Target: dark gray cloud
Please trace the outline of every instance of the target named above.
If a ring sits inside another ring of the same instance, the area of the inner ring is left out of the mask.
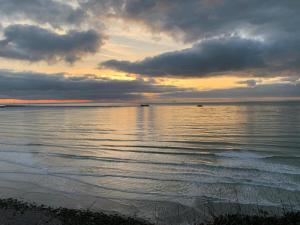
[[[112,60],[104,62],[100,65],[111,69],[150,76],[167,76],[190,77],[204,77],[220,75],[227,73],[231,73],[237,76],[255,76],[262,77],[277,76],[284,73],[293,75],[300,72],[300,36],[293,38],[269,41],[245,38],[234,35],[215,38],[207,39],[195,44],[190,48],[179,51],[170,52],[159,55],[135,62]]]
[[[182,37],[186,41],[197,41],[197,40],[226,33],[230,33],[237,32],[242,30],[253,35],[260,35],[271,38],[277,35],[288,35],[292,32],[296,32],[300,19],[299,11],[300,9],[300,2],[293,0],[280,1],[276,0],[268,0],[264,1],[256,0],[247,1],[243,0],[146,0],[83,0],[81,5],[84,9],[92,12],[96,14],[107,12],[117,17],[138,21],[143,23],[154,31],[165,32],[176,38]]]
[[[152,81],[145,81],[141,79],[133,80],[117,80],[98,78],[93,75],[70,77],[66,77],[64,73],[58,74],[46,74],[30,72],[16,72],[0,70],[0,98],[11,98],[31,100],[32,99],[53,99],[88,100],[127,100],[144,99],[144,93],[150,93],[159,94],[187,90],[178,88],[173,86],[159,85]]]
[[[145,100],[145,93],[157,94],[157,99],[168,100],[175,98],[236,98],[259,97],[300,97],[300,83],[290,83],[262,85],[259,84],[254,87],[236,88],[220,90],[198,91],[194,89],[180,88],[168,85],[159,85],[152,80],[146,81],[142,79],[130,80],[115,80],[103,78],[98,78],[93,75],[88,75],[73,77],[67,77],[64,73],[56,74],[48,74],[29,72],[16,72],[0,70],[0,98],[12,98],[28,100],[36,99],[77,100],[115,101],[130,100]]]
[[[247,39],[243,39],[236,37],[227,37],[209,40],[206,40],[198,44],[196,44],[191,48],[179,51],[166,53],[153,57],[147,58],[141,61],[133,62],[112,60],[102,63],[101,66],[117,70],[126,71],[126,72],[152,76],[178,76],[182,77],[186,76],[191,77],[202,77],[209,76],[213,73],[221,73],[227,71],[238,71],[248,69],[265,67],[267,63],[265,59],[266,53],[268,47],[258,41]]]
[[[294,84],[288,83],[284,84],[283,83],[279,84],[272,84],[258,85],[254,87],[237,88],[227,89],[216,90],[202,91],[188,91],[168,93],[162,93],[161,97],[168,98],[191,98],[189,99],[196,98],[194,99],[201,98],[240,98],[238,99],[245,98],[255,98],[270,97],[285,98],[289,98],[300,97],[300,84]]]
[[[253,0],[249,1],[241,0],[101,0],[73,0],[79,7],[74,7],[61,0],[0,0],[0,18],[6,22],[2,24],[9,24],[24,20],[36,24],[42,24],[46,27],[61,27],[65,30],[69,30],[73,27],[93,27],[95,19],[102,23],[107,15],[123,19],[129,25],[134,21],[144,24],[154,33],[165,33],[180,41],[191,44],[190,48],[179,51],[173,51],[134,62],[114,60],[106,61],[101,65],[117,70],[149,76],[202,77],[217,76],[229,73],[238,76],[252,77],[283,76],[287,81],[292,79],[296,84],[300,82],[292,77],[298,77],[300,70],[300,31],[298,27],[300,20],[300,1],[292,0],[281,1],[275,0]],[[32,61],[47,60],[47,61],[64,60],[68,62],[73,62],[83,56],[83,54],[95,53],[103,43],[104,35],[98,34],[94,31],[68,31],[64,36],[38,27],[30,26],[12,25],[4,29],[3,39],[0,43],[0,56],[2,57]],[[243,82],[252,88],[244,89],[237,89],[233,92],[238,96],[240,90],[242,95],[248,91],[251,96],[255,92],[263,94],[273,93],[277,96],[276,91],[293,94],[297,94],[298,86],[287,86],[293,84],[285,84],[281,86],[264,86],[248,80]],[[227,90],[223,92],[216,92],[220,95],[226,94]],[[287,87],[292,87],[286,92]],[[134,92],[130,92],[131,97]]]
[[[227,72],[233,72],[237,75],[248,73],[248,76],[277,76],[283,73],[300,73],[300,32],[298,28],[300,21],[300,2],[292,0],[283,1],[271,0],[264,1],[254,0],[250,1],[240,0],[188,0],[184,1],[178,0],[113,0],[107,1],[95,0],[86,0],[81,6],[87,10],[95,13],[104,8],[112,15],[130,21],[137,21],[146,25],[154,32],[164,32],[175,38],[190,43],[194,43],[192,48],[160,55],[134,62],[111,60],[102,64],[107,67],[118,70],[152,76],[167,76],[198,77],[218,75]]]
[[[84,10],[78,7],[76,8],[72,6],[61,1],[49,0],[0,0],[0,18],[9,20],[13,22],[18,21],[30,20],[34,22],[39,23],[48,24],[56,27],[60,27],[64,25],[77,25],[83,22],[87,15]]]
[[[154,32],[164,32],[177,39],[192,43],[202,42],[202,44],[195,44],[191,49],[187,49],[180,52],[173,52],[134,63],[114,61],[105,64],[113,68],[131,71],[141,71],[142,75],[153,71],[153,75],[161,75],[165,74],[187,76],[202,76],[206,73],[211,74],[233,71],[241,71],[247,69],[265,68],[264,73],[276,73],[291,69],[298,72],[300,68],[299,60],[300,48],[300,32],[298,28],[300,21],[300,2],[293,0],[280,1],[274,0],[261,1],[257,0],[246,1],[242,0],[119,0],[74,0],[74,6],[61,0],[0,0],[0,16],[17,21],[21,19],[30,20],[54,26],[62,26],[69,24],[78,25],[84,21],[87,26],[95,25],[95,18],[99,18],[97,22],[102,23],[102,19],[110,15],[123,19],[127,22],[137,21],[144,24]],[[150,68],[147,66],[159,64],[160,60],[165,63],[158,68]],[[198,66],[193,63],[188,63],[186,59],[196,55],[192,62],[197,62]],[[170,69],[171,65],[178,64],[183,67],[182,71],[178,68]],[[216,59],[215,70],[211,66]],[[236,47],[231,41],[237,41]],[[202,52],[209,56],[205,58]],[[233,37],[230,41],[227,37]],[[223,56],[223,62],[219,59]],[[22,49],[17,49],[22,53]],[[187,68],[190,64],[192,68]],[[209,58],[213,61],[208,62]],[[238,49],[233,49],[238,46]]]
[[[0,41],[0,57],[23,60],[35,61],[45,60],[51,62],[61,60],[71,63],[81,58],[82,55],[87,54],[96,53],[101,45],[102,45],[105,37],[92,30],[84,31],[70,31],[65,34],[58,34],[36,26],[26,25],[12,25],[4,28],[4,39]]]

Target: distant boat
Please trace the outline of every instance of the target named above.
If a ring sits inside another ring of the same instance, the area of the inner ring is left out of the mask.
[[[198,107],[202,107],[204,106],[200,104],[198,105],[196,106]]]
[[[141,104],[140,107],[149,107],[151,105],[147,104]]]

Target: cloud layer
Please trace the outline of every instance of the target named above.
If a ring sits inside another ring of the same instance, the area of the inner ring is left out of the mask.
[[[116,70],[145,75],[150,76],[168,76],[191,77],[203,77],[214,76],[226,73],[231,73],[237,76],[245,76],[246,73],[249,76],[277,76],[281,73],[286,73],[292,75],[300,72],[300,68],[299,64],[300,60],[300,37],[294,37],[287,40],[283,40],[265,41],[239,37],[234,35],[204,40],[194,45],[190,48],[179,51],[165,53],[139,61],[133,62],[127,61],[111,60],[103,62],[100,66]]]
[[[74,7],[61,1],[51,0],[0,0],[0,19],[5,20],[16,22],[24,21],[28,20],[40,24],[48,24],[54,27],[61,27],[65,25],[77,25],[82,23],[87,16],[84,10],[79,7]]]
[[[250,1],[238,0],[189,0],[185,1],[173,0],[125,0],[127,1],[117,0],[104,4],[107,8],[109,4],[111,15],[130,21],[137,21],[144,24],[154,32],[164,32],[175,38],[188,43],[192,43],[192,47],[181,51],[170,52],[133,62],[118,60],[111,60],[103,63],[103,66],[113,69],[150,76],[165,76],[200,77],[213,76],[228,72],[244,76],[277,76],[282,73],[292,75],[300,72],[300,32],[296,25],[300,23],[300,1],[280,1],[270,0],[262,2],[257,0]],[[88,0],[86,4],[102,6],[99,1]]]
[[[30,72],[16,72],[0,70],[0,99],[3,98],[26,99],[26,100],[37,99],[88,100],[135,100],[144,98],[144,93],[151,93],[155,94],[172,92],[177,91],[184,91],[185,89],[176,88],[174,86],[158,85],[152,81],[145,81],[141,79],[133,80],[127,80],[127,81],[98,78],[92,75],[79,76],[75,77],[68,77],[64,74],[46,74]]]
[[[197,77],[204,77],[209,76],[214,73],[220,73],[228,71],[237,71],[256,68],[261,68],[266,66],[266,62],[265,57],[268,50],[268,46],[264,46],[264,44],[257,41],[235,37],[227,37],[209,40],[206,40],[198,44],[196,44],[191,48],[179,51],[165,53],[154,57],[143,59],[145,60],[135,62],[111,60],[100,64],[105,67],[126,72],[152,76],[164,76]]]
[[[43,60],[48,61],[56,61],[63,60],[67,62],[72,63],[81,58],[82,55],[96,53],[101,45],[103,44],[104,36],[99,35],[98,33],[92,30],[84,31],[71,31],[65,34],[58,34],[36,26],[28,25],[12,25],[4,28],[4,39],[0,41],[0,57],[23,60],[34,61],[39,61]]]
[[[258,85],[254,87],[233,88],[229,89],[224,89],[204,91],[188,91],[180,92],[166,93],[162,93],[161,97],[168,98],[177,98],[192,99],[215,98],[219,99],[224,98],[234,99],[241,98],[262,98],[266,97],[279,98],[292,98],[300,96],[300,87],[299,83],[297,84],[287,83],[281,84],[272,84]]]
[[[265,97],[295,97],[300,96],[299,82],[287,82],[284,84],[275,84],[250,86],[242,88],[237,88],[220,90],[200,91],[193,89],[183,88],[167,85],[160,85],[151,80],[147,81],[142,79],[130,80],[118,80],[99,78],[93,75],[85,75],[74,77],[68,77],[64,74],[48,74],[29,72],[16,72],[0,70],[0,99],[46,100],[44,99],[65,100],[83,100],[106,101],[119,101],[130,100],[143,101],[147,100],[146,94],[153,94],[157,95],[156,99],[167,100],[179,98],[208,98]],[[249,80],[244,82],[248,84]]]
[[[218,36],[221,34],[230,34],[236,32],[242,32],[253,36],[257,35],[271,38],[275,35],[291,35],[292,32],[296,32],[300,19],[299,11],[300,7],[300,2],[292,0],[283,1],[271,0],[262,1],[258,0],[244,1],[246,0],[144,0],[86,0],[81,3],[82,8],[95,14],[102,14],[106,12],[114,16],[128,20],[141,22],[151,29],[155,32],[165,32],[177,39],[181,38],[187,42],[197,41],[200,39]]]
[[[210,77],[230,74],[246,78],[239,84],[245,84],[246,88],[228,90],[205,92],[160,85],[152,81],[147,81],[140,79],[133,81],[108,80],[82,76],[75,78],[69,78],[63,74],[40,74],[32,72],[20,72],[0,71],[0,95],[5,96],[34,99],[56,98],[87,99],[130,99],[143,98],[143,93],[156,93],[165,96],[215,96],[222,95],[226,96],[267,95],[274,95],[299,96],[299,84],[285,84],[299,76],[300,70],[300,31],[298,27],[300,20],[300,2],[295,0],[280,1],[276,0],[267,0],[263,1],[255,0],[247,1],[241,0],[85,0],[0,0],[0,58],[23,60],[31,62],[45,61],[51,63],[61,61],[73,63],[87,55],[97,53],[105,43],[109,29],[103,29],[103,24],[114,26],[111,18],[117,18],[129,26],[133,23],[144,26],[157,37],[162,33],[168,35],[178,41],[186,44],[191,47],[182,50],[163,53],[135,61],[120,58],[101,62],[100,66],[115,70],[151,77],[175,77],[184,79]],[[263,85],[257,81],[256,77],[280,77],[284,77],[283,84]],[[115,30],[122,29],[120,25]]]
[[[65,35],[59,35],[43,28],[7,26],[4,30],[5,39],[0,47],[2,57],[35,61],[42,60],[63,59],[69,62],[76,61],[83,53],[93,53],[98,50],[97,46],[102,44],[103,36],[103,31],[98,29],[95,25],[105,23],[107,18],[120,18],[128,24],[137,22],[146,26],[154,33],[165,33],[176,39],[192,44],[191,48],[159,55],[136,62],[113,60],[102,63],[108,68],[152,76],[166,76],[199,77],[216,75],[227,72],[237,72],[241,74],[246,71],[250,76],[261,75],[276,76],[280,73],[289,73],[299,72],[300,48],[300,32],[298,28],[300,21],[300,2],[291,0],[284,1],[270,0],[262,2],[258,0],[247,1],[243,0],[136,0],[74,0],[66,2],[59,0],[0,0],[0,7],[1,17],[11,22],[22,20],[29,20],[33,23],[63,28],[67,31]],[[70,31],[70,25],[82,29],[82,24],[96,29],[99,34],[94,31]],[[28,46],[28,41],[32,39],[39,42],[39,46]],[[47,42],[42,42],[44,35],[53,47],[46,50]],[[252,74],[248,71],[258,70],[256,74]],[[28,34],[23,41],[20,36]],[[30,54],[26,57],[27,50]]]

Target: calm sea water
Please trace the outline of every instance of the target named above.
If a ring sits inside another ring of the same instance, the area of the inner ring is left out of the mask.
[[[56,205],[89,208],[100,208],[104,210],[114,210],[121,213],[155,218],[157,208],[164,209],[181,206],[185,209],[199,210],[203,202],[209,201],[214,203],[233,202],[271,206],[280,206],[283,201],[294,207],[300,206],[300,103],[290,102],[288,103],[262,103],[206,105],[202,108],[191,105],[156,105],[149,107],[118,107],[88,108],[46,107],[4,108],[0,109],[0,189],[1,197],[13,197]],[[154,216],[148,214],[154,210]]]

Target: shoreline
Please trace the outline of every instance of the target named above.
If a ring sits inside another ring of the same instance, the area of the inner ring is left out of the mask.
[[[117,214],[109,214],[102,212],[79,209],[72,209],[60,207],[61,208],[54,208],[44,205],[38,205],[35,203],[30,203],[11,198],[0,199],[0,225],[24,225],[22,224],[30,225],[159,225],[159,223],[154,223],[137,218],[124,216]],[[300,211],[296,212],[285,212],[281,215],[275,214],[270,214],[264,211],[261,211],[256,215],[238,214],[225,214],[217,215],[219,212],[214,212],[217,216],[212,215],[212,220],[204,223],[191,223],[194,225],[232,225],[236,224],[243,225],[251,225],[255,224],[260,225],[300,225]]]

